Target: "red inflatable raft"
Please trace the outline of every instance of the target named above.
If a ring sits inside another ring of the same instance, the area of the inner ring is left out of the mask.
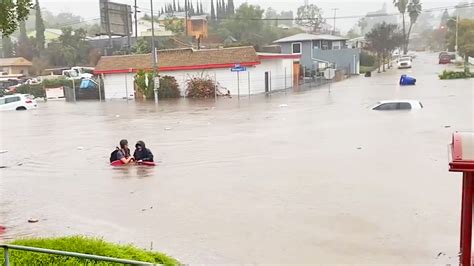
[[[131,163],[131,165],[135,165],[152,166],[156,166],[158,165],[154,162],[150,162],[145,161],[141,162]],[[111,166],[121,166],[125,164],[122,161],[118,160],[117,160],[110,163]]]

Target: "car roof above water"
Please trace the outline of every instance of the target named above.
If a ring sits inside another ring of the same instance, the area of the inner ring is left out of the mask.
[[[403,99],[398,99],[396,100],[387,100],[379,101],[378,103],[382,104],[385,103],[394,103],[405,102],[415,104],[420,104],[420,101],[415,100]]]

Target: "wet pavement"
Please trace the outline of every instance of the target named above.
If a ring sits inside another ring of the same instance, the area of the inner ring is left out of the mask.
[[[420,54],[410,70],[393,70],[367,78],[361,76],[333,84],[330,94],[326,87],[295,93],[279,93],[270,97],[256,96],[241,99],[239,109],[235,98],[212,101],[192,101],[164,102],[158,107],[143,103],[53,102],[41,103],[38,110],[25,112],[1,112],[1,150],[9,150],[0,156],[0,183],[0,224],[8,227],[2,239],[30,236],[54,236],[80,234],[103,237],[107,240],[138,245],[167,253],[186,263],[356,263],[360,264],[457,263],[461,175],[448,172],[447,146],[453,131],[474,129],[474,80],[439,81],[435,73],[442,71],[435,54]],[[157,167],[133,167],[113,168],[108,165],[109,154],[122,137],[131,141],[144,140],[161,164]],[[420,100],[426,108],[416,111],[375,112],[367,108],[378,101],[398,98]],[[412,74],[418,81],[416,86],[400,88],[397,84],[400,73]],[[30,218],[40,219],[38,223],[27,223]]]

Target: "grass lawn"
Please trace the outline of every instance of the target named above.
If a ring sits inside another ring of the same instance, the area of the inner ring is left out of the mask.
[[[131,245],[120,245],[107,242],[101,239],[78,236],[71,236],[73,237],[47,238],[21,239],[13,241],[7,244],[28,246],[49,249],[82,253],[103,256],[147,262],[168,265],[179,265],[178,261],[162,253],[142,250]],[[85,260],[69,257],[23,251],[13,250],[9,250],[11,265],[123,265],[114,263]],[[3,250],[0,254],[0,263],[4,263]]]

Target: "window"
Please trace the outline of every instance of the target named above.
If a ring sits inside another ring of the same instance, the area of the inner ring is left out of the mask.
[[[410,110],[411,108],[411,104],[406,102],[403,102],[399,103],[399,109],[402,110]]]
[[[314,40],[313,43],[313,49],[321,49],[321,44],[320,46],[321,42],[320,40]]]
[[[5,104],[11,103],[14,102],[20,101],[20,97],[7,97],[9,98],[5,98]]]
[[[320,47],[324,50],[328,50],[329,48],[329,42],[327,40],[323,40],[322,43],[322,47]]]
[[[0,105],[1,105],[5,104],[5,100],[6,99],[2,98],[0,100]]]
[[[373,109],[376,110],[397,110],[398,108],[398,103],[385,103],[380,105]]]
[[[292,43],[292,53],[295,54],[301,54],[302,49],[301,45],[302,47],[302,43]]]
[[[341,42],[339,41],[336,41],[332,42],[332,49],[341,49]]]

